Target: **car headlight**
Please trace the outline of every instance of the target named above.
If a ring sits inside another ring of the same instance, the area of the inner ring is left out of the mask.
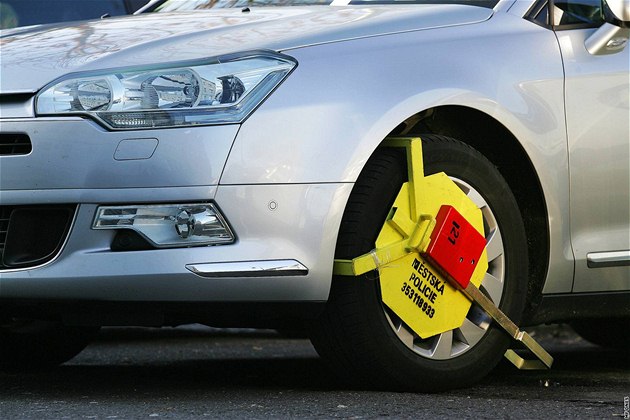
[[[240,123],[271,93],[296,65],[295,61],[284,55],[269,52],[237,56],[222,57],[201,63],[197,62],[190,65],[172,65],[165,67],[122,69],[71,75],[48,85],[36,96],[36,115],[68,115],[79,114],[91,116],[112,129],[138,129],[145,128]]]

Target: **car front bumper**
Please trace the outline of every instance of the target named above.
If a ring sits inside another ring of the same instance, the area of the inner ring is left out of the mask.
[[[352,187],[351,183],[220,185],[220,177],[239,126],[222,126],[130,132],[108,132],[93,122],[77,118],[61,119],[16,119],[2,121],[2,133],[15,132],[28,134],[34,151],[26,155],[0,156],[0,206],[13,206],[43,204],[75,204],[77,208],[69,233],[59,253],[51,260],[39,266],[0,270],[0,300],[62,300],[136,302],[255,302],[322,301],[328,298],[336,237],[343,210]],[[126,205],[193,202],[214,202],[227,220],[236,237],[235,243],[224,245],[156,249],[137,251],[112,251],[111,246],[116,230],[92,230],[96,210],[99,205]]]

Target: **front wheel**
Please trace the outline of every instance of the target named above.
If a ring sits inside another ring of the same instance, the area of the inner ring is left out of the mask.
[[[477,305],[472,305],[463,324],[459,328],[425,339],[420,338],[392,311],[382,303],[377,271],[357,277],[334,276],[327,307],[313,329],[311,339],[317,351],[347,377],[358,379],[365,385],[381,388],[431,392],[470,385],[485,376],[500,360],[509,344],[509,338]],[[481,154],[464,143],[442,136],[426,135],[422,137],[425,175],[444,171],[482,211],[487,245],[489,266],[480,288],[493,301],[514,321],[518,322],[524,307],[528,265],[526,236],[516,200],[498,170]],[[406,163],[403,150],[392,148],[379,148],[370,159],[357,180],[344,213],[337,243],[335,259],[352,259],[371,250],[401,186],[406,180]]]

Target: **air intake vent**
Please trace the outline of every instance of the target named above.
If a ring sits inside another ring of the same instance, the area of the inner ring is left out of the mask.
[[[19,155],[24,155],[29,154],[32,150],[32,145],[29,136],[25,134],[17,133],[0,133],[0,156]]]
[[[43,264],[53,259],[59,252],[69,232],[70,227],[77,205],[36,205],[34,206],[0,206],[0,270],[31,267]]]

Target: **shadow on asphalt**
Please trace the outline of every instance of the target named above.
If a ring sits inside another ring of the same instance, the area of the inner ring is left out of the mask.
[[[348,389],[348,384],[340,380],[317,355],[308,340],[284,338],[272,330],[221,330],[202,327],[169,329],[150,329],[128,328],[104,329],[97,340],[75,359],[58,368],[44,372],[21,374],[2,374],[4,392],[19,388],[40,396],[64,394],[67,398],[84,396],[88,389],[91,396],[113,397],[117,395],[141,399],[154,393],[162,395],[171,393],[179,398],[192,398],[203,392],[239,389],[327,391]],[[524,386],[533,389],[565,387],[586,387],[606,381],[607,386],[627,387],[630,367],[630,354],[604,349],[586,342],[562,326],[561,330],[543,330],[534,332],[555,358],[553,369],[548,371],[519,371],[507,362],[503,362],[476,387],[465,391],[469,395],[482,394],[490,388],[495,397],[523,398],[523,394],[513,391]]]
[[[240,330],[219,330],[196,326],[182,328],[150,329],[125,328],[104,329],[96,341],[73,360],[55,369],[39,373],[0,374],[0,418],[51,418],[134,418],[163,417],[179,419],[202,418],[246,418],[251,419],[286,418],[416,418],[446,419],[459,418],[490,419],[607,418],[625,415],[624,400],[630,387],[630,358],[628,354],[606,350],[585,342],[567,328],[547,327],[531,331],[557,360],[551,371],[519,371],[507,363],[502,363],[480,383],[472,387],[436,394],[425,394],[365,391],[358,387],[351,387],[339,379],[317,355],[308,340],[284,338],[274,331]]]

